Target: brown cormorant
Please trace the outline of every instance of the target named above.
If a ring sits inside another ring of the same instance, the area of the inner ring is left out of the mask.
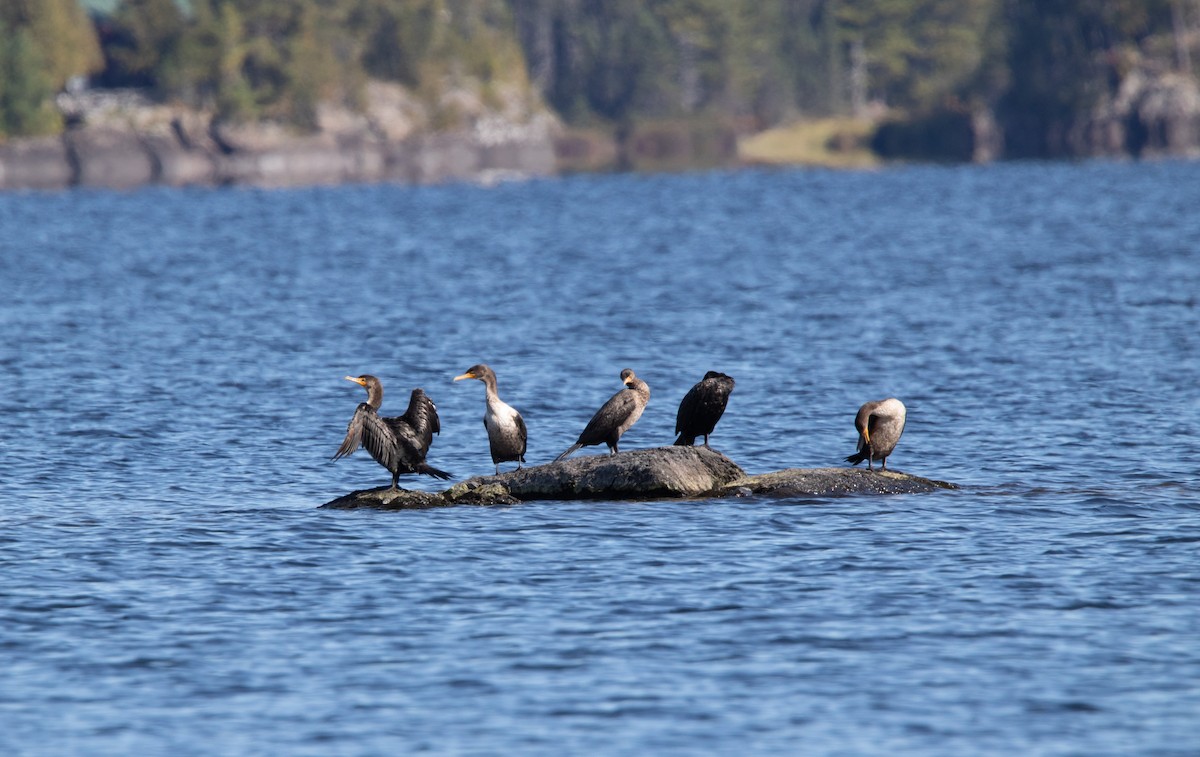
[[[617,454],[618,450],[618,441],[622,434],[636,422],[641,415],[649,399],[650,390],[647,384],[636,376],[633,370],[626,368],[621,372],[620,377],[627,388],[618,391],[596,412],[574,444],[557,457],[556,461],[564,459],[582,447],[604,443],[608,446],[610,454]]]
[[[362,444],[379,464],[387,468],[392,475],[392,490],[396,490],[400,474],[424,474],[445,480],[451,478],[451,474],[427,465],[425,459],[432,441],[432,435],[440,432],[440,421],[433,401],[419,388],[413,389],[407,411],[400,417],[380,417],[377,412],[382,403],[383,389],[379,379],[370,374],[357,377],[345,376],[346,380],[358,383],[367,389],[368,401],[359,404],[348,426],[346,437],[334,456],[333,461],[351,454]]]
[[[673,445],[680,446],[693,446],[697,436],[704,436],[703,446],[708,447],[708,437],[721,417],[726,407],[729,396],[736,384],[733,378],[725,374],[709,370],[702,379],[689,390],[681,401],[677,414],[675,432],[679,435]]]
[[[864,460],[868,461],[868,467],[872,470],[872,460],[881,460],[881,468],[886,471],[886,459],[891,454],[903,433],[906,417],[906,409],[902,402],[894,397],[882,400],[869,402],[862,405],[857,414],[854,423],[859,434],[858,445],[858,452],[846,458],[846,461],[856,465]]]
[[[482,381],[486,388],[486,399],[487,407],[483,421],[488,435],[491,455],[498,475],[500,462],[516,461],[520,470],[527,446],[527,429],[521,414],[498,397],[495,373],[485,364],[478,364],[468,369],[466,373],[455,377],[454,381],[466,379],[474,379]]]

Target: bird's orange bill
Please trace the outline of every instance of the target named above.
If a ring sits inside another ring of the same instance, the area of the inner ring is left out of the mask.
[[[365,387],[367,382],[363,378],[349,376],[345,376],[344,379],[351,381]]]
[[[454,381],[466,379],[471,379],[478,378],[472,373],[468,372],[458,376],[454,377]]]

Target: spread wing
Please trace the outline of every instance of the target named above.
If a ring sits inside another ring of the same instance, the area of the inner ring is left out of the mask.
[[[399,451],[395,433],[368,403],[360,403],[348,425],[346,437],[332,459],[337,460],[354,452],[361,446],[365,447],[374,460],[390,470],[395,467]]]
[[[440,433],[440,420],[434,403],[419,387],[412,391],[408,408],[401,420],[412,430],[414,445],[419,451],[422,460],[432,442],[432,436]]]

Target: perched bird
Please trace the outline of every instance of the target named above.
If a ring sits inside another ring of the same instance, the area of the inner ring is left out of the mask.
[[[556,461],[564,459],[582,447],[605,443],[608,447],[611,455],[619,452],[618,441],[622,434],[632,426],[641,415],[650,397],[650,390],[647,384],[636,376],[633,370],[626,368],[619,375],[627,388],[618,391],[596,412],[574,444],[557,457]]]
[[[482,381],[486,388],[486,399],[487,407],[483,420],[488,436],[492,460],[496,466],[496,473],[499,474],[499,462],[517,461],[519,470],[523,462],[527,446],[527,430],[524,420],[518,411],[501,400],[498,395],[496,376],[490,367],[485,364],[478,364],[468,369],[466,373],[457,376],[452,380],[474,379]]]
[[[872,460],[881,460],[881,468],[886,471],[886,459],[891,454],[903,433],[906,417],[906,409],[902,402],[894,397],[884,400],[868,402],[862,405],[857,414],[854,423],[859,435],[857,453],[846,458],[846,461],[856,465],[864,460],[868,461],[868,467],[872,470]]]
[[[378,412],[383,396],[383,388],[379,379],[370,374],[357,377],[344,377],[366,388],[368,395],[367,401],[359,404],[348,426],[346,437],[333,457],[335,461],[354,452],[360,445],[364,446],[375,460],[392,474],[391,490],[397,490],[399,474],[424,474],[445,480],[451,478],[451,474],[427,465],[425,459],[435,433],[440,433],[440,421],[433,401],[419,388],[413,390],[407,411],[400,417],[380,417]]]
[[[736,385],[733,378],[725,374],[709,370],[700,382],[696,383],[685,395],[678,408],[675,431],[679,435],[673,444],[677,446],[693,446],[697,436],[704,436],[703,446],[708,447],[708,437],[723,414],[730,394]]]

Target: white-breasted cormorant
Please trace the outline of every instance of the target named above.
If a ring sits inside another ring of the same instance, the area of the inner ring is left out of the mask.
[[[407,411],[401,417],[380,417],[377,412],[382,403],[383,389],[379,379],[369,374],[356,377],[347,376],[344,378],[367,388],[368,400],[359,404],[348,426],[346,437],[332,459],[337,460],[354,452],[360,445],[366,448],[374,460],[392,473],[392,490],[398,489],[398,479],[400,474],[424,474],[445,480],[451,478],[451,474],[428,465],[425,461],[434,434],[440,433],[440,421],[433,401],[419,388],[413,389]]]
[[[486,386],[486,398],[487,408],[483,420],[488,436],[491,455],[498,475],[500,462],[516,461],[520,470],[527,447],[527,430],[524,420],[518,411],[501,400],[498,395],[496,377],[491,368],[485,364],[477,364],[468,369],[466,373],[456,376],[453,380],[473,379],[480,380]]]
[[[714,371],[708,371],[700,382],[696,383],[685,395],[678,408],[675,431],[679,435],[673,444],[679,446],[693,446],[697,436],[704,436],[703,446],[708,447],[708,438],[725,410],[729,396],[735,386],[735,380],[728,375]]]
[[[864,460],[868,461],[868,467],[872,470],[872,460],[881,460],[881,468],[886,471],[886,460],[896,446],[903,432],[906,418],[906,409],[903,403],[894,397],[882,400],[869,402],[862,405],[857,414],[854,423],[859,434],[858,445],[858,452],[846,458],[846,461],[856,465]]]
[[[582,447],[604,443],[608,446],[610,454],[619,453],[618,442],[622,434],[636,422],[641,415],[650,397],[650,390],[647,384],[636,376],[633,370],[626,368],[620,374],[621,379],[627,388],[618,391],[596,412],[574,444],[557,457],[556,461],[564,459]]]

